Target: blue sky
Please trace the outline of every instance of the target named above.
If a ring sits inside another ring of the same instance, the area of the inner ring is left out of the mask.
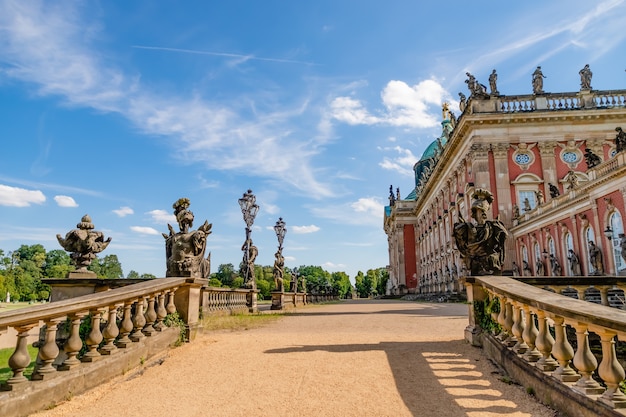
[[[61,249],[54,236],[68,232],[88,213],[96,227],[114,240],[102,254],[117,254],[125,270],[165,276],[164,233],[173,221],[172,204],[180,197],[189,197],[198,227],[205,219],[214,224],[208,244],[214,272],[221,263],[240,263],[245,226],[237,200],[250,187],[260,206],[252,237],[260,252],[257,263],[271,266],[278,242],[272,227],[281,216],[287,224],[284,253],[287,266],[320,265],[330,271],[346,271],[349,275],[388,264],[387,241],[381,226],[390,183],[406,196],[414,185],[411,169],[429,143],[440,133],[441,103],[449,100],[456,109],[459,91],[469,96],[464,81],[468,70],[484,85],[492,69],[498,70],[498,91],[510,95],[531,93],[531,72],[540,64],[545,75],[544,89],[549,92],[579,91],[579,69],[590,63],[593,89],[622,89],[626,87],[625,1],[440,2],[436,1],[231,1],[225,2],[83,1],[15,1],[0,1],[0,250],[11,251],[23,244],[43,243],[47,250]]]

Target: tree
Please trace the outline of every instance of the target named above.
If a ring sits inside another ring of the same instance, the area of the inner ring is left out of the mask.
[[[346,298],[351,292],[352,286],[350,282],[349,277],[345,272],[335,272],[331,274],[331,278],[333,289],[333,293],[337,295],[340,298]]]
[[[44,267],[44,276],[48,278],[65,278],[70,271],[74,270],[71,259],[68,253],[63,250],[54,249],[46,253]]]
[[[94,259],[88,269],[96,273],[98,278],[106,278],[110,279],[123,278],[123,274],[122,267],[117,257],[118,256],[114,254],[105,256],[103,259],[98,258]]]
[[[128,273],[127,278],[130,279],[136,279],[140,278],[140,276],[138,272],[134,270],[132,270]]]
[[[155,275],[148,273],[145,273],[141,274],[140,278],[149,279],[155,279],[156,277]]]
[[[233,285],[233,281],[237,275],[234,269],[234,265],[231,263],[226,264],[220,264],[217,272],[211,274],[210,278],[214,278],[219,280],[222,284],[222,285],[233,288],[238,288]]]
[[[355,278],[355,287],[358,294],[360,298],[365,298],[369,297],[370,293],[370,288],[367,282],[365,282],[365,278],[362,272],[363,271],[358,271],[358,272]]]

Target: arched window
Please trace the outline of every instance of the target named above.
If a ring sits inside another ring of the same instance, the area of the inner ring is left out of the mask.
[[[548,250],[549,254],[556,256],[556,250],[555,246],[554,241],[550,235],[548,238]]]
[[[618,272],[626,269],[626,261],[622,258],[621,253],[621,241],[620,234],[624,235],[624,228],[622,220],[620,213],[616,209],[610,216],[609,222],[613,233],[612,235],[611,242],[614,264]]]
[[[595,269],[592,264],[589,254],[588,242],[592,242],[596,243],[595,240],[595,235],[592,227],[587,227],[584,234],[585,238],[586,238],[584,248],[585,246],[585,250],[588,268],[588,274],[591,275],[595,273]]]
[[[538,243],[535,243],[534,245],[534,249],[535,261],[534,259],[535,267],[535,274],[537,274],[537,265],[542,261],[540,248]],[[545,264],[544,267],[545,269]],[[544,273],[545,275],[545,270]]]
[[[569,261],[570,254],[570,250],[574,253],[574,249],[573,238],[571,234],[572,233],[566,232],[564,239],[565,247],[566,251],[565,256]],[[575,273],[572,269],[572,265],[571,262],[567,262],[567,267],[568,275],[573,276],[575,275]]]
[[[537,197],[537,193],[539,190],[539,185],[544,182],[536,175],[529,173],[524,173],[517,177],[512,183],[515,186],[517,198],[517,204],[521,213],[534,209],[538,205]]]
[[[520,270],[521,276],[527,276],[529,272],[528,253],[527,247],[524,245],[522,245],[521,248],[522,261],[522,265],[520,265]]]

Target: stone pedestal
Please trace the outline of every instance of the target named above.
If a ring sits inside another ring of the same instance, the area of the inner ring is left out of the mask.
[[[283,310],[284,308],[284,299],[285,295],[284,292],[276,291],[271,292],[272,297],[272,301],[271,310]]]
[[[257,303],[259,290],[251,290],[246,294],[247,300],[247,306],[250,313],[257,313],[258,311],[258,305]]]

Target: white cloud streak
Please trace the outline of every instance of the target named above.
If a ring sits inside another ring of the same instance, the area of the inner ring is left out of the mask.
[[[292,229],[294,234],[307,234],[316,232],[320,230],[319,226],[313,225],[310,225],[306,226],[292,226],[291,229]]]
[[[38,190],[29,190],[0,184],[0,206],[21,207],[27,207],[33,204],[43,204],[46,200],[45,194]]]
[[[176,223],[177,222],[176,218],[173,214],[169,213],[164,210],[157,209],[155,210],[150,211],[146,214],[149,214],[154,222],[158,224]]]
[[[151,227],[137,226],[131,226],[130,229],[135,232],[140,234],[155,235],[161,234],[157,231],[157,230]]]
[[[118,209],[112,210],[117,216],[121,217],[125,217],[125,216],[134,214],[134,210],[132,208],[125,206],[123,206]]]

